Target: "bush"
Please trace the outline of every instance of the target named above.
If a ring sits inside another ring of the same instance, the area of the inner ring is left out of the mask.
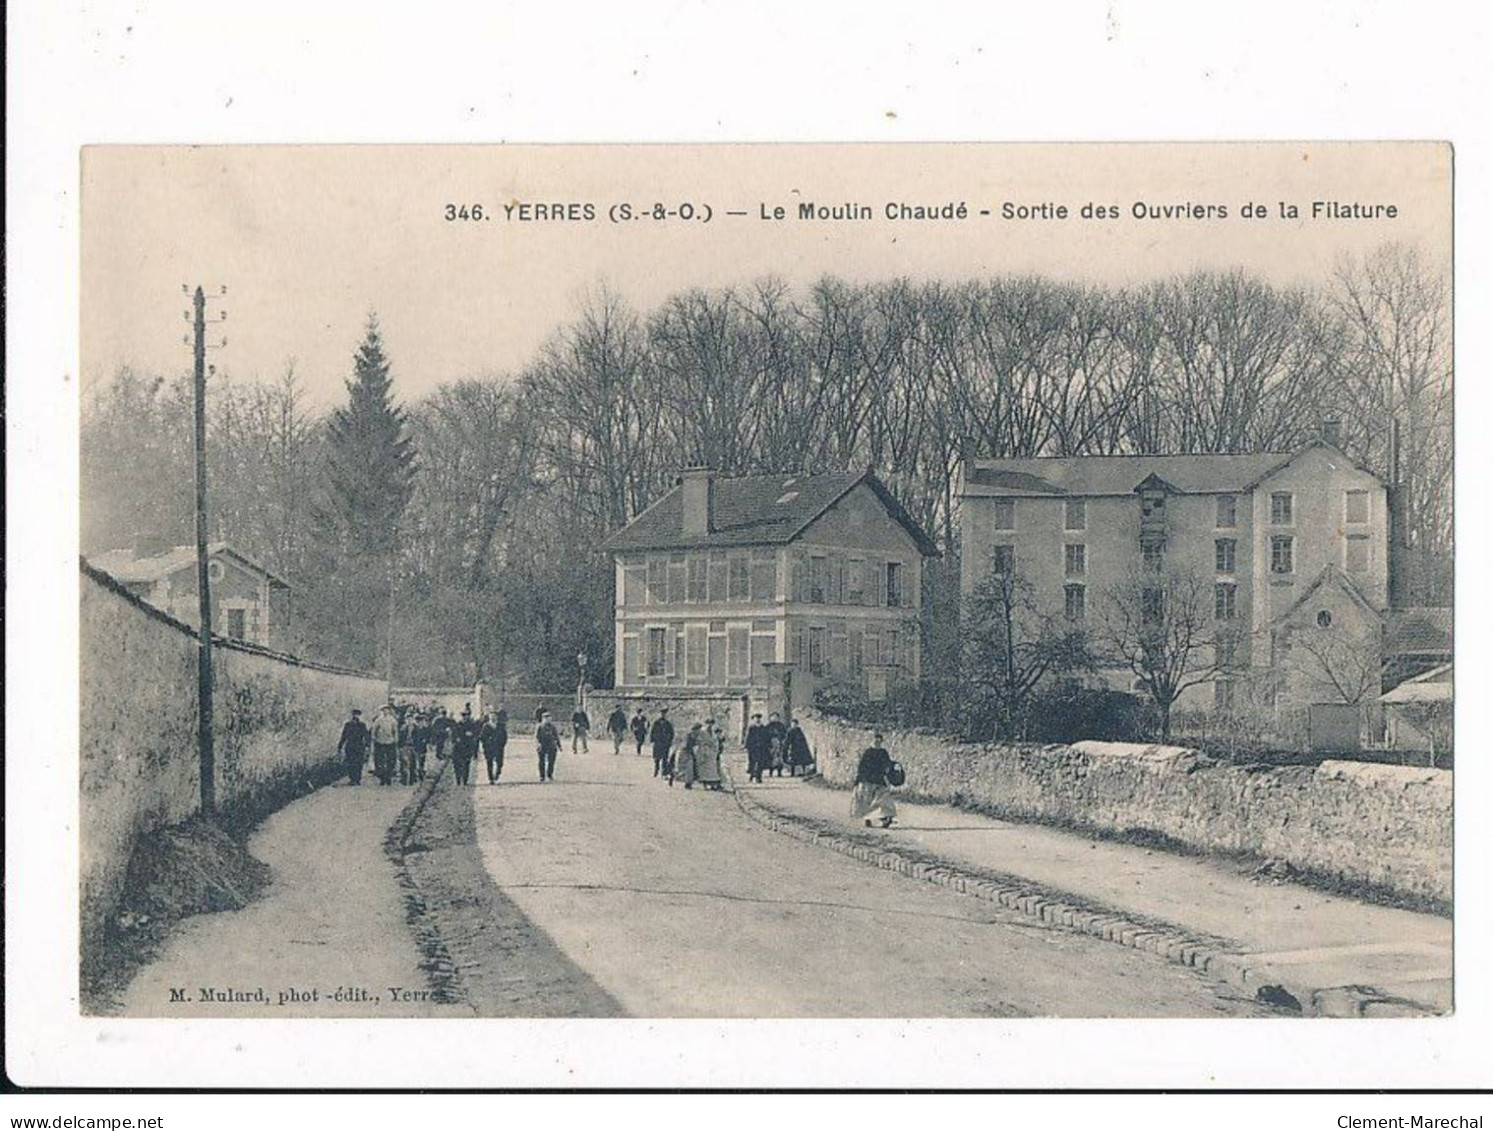
[[[1154,706],[1148,701],[1129,693],[1105,689],[1080,688],[1036,697],[1030,705],[1026,729],[1026,739],[1037,742],[1066,743],[1087,740],[1123,742],[1145,742],[1156,733],[1159,723]]]

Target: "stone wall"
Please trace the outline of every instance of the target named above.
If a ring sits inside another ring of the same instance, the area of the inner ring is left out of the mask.
[[[133,596],[106,575],[84,564],[80,583],[80,889],[82,938],[85,955],[97,944],[122,891],[126,869],[136,837],[198,813],[200,781],[196,742],[197,640],[191,628]],[[350,707],[360,704],[367,712],[385,699],[387,684],[372,676],[308,663],[251,645],[219,639],[214,647],[214,694],[217,795],[222,811],[249,817],[299,792],[306,782],[322,783],[335,772],[337,738]]]
[[[1452,897],[1452,772],[1331,760],[1316,767],[1232,766],[1183,748],[1087,742],[1066,746],[1006,746],[957,743],[936,734],[885,730],[886,746],[907,771],[907,793],[931,800],[966,805],[1009,818],[1064,825],[1104,835],[1158,834],[1191,849],[1277,859],[1320,878],[1372,886],[1417,900],[1449,905]],[[827,781],[845,786],[853,780],[857,758],[870,741],[872,730],[805,711],[799,716]]]

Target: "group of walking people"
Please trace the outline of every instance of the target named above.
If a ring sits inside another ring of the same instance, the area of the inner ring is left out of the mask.
[[[451,760],[456,784],[471,785],[471,765],[480,755],[485,762],[489,784],[499,783],[510,731],[507,711],[499,707],[476,719],[469,702],[455,719],[441,706],[417,707],[391,699],[378,710],[371,726],[362,721],[360,708],[353,708],[337,743],[350,784],[359,785],[371,750],[374,775],[381,785],[391,785],[396,775],[403,786],[424,781],[428,754]],[[723,789],[722,757],[726,747],[725,732],[714,717],[692,723],[680,743],[668,706],[661,706],[651,722],[640,705],[632,716],[618,703],[606,722],[616,756],[630,736],[640,757],[651,746],[654,777],[689,788]],[[786,725],[774,711],[764,723],[762,713],[754,713],[743,737],[749,780],[760,784],[767,775],[811,776],[815,770],[811,746],[796,719]],[[851,817],[872,826],[874,813],[883,828],[890,827],[897,813],[891,790],[903,784],[905,774],[886,749],[880,732],[859,759],[851,804]],[[536,711],[535,732],[540,782],[552,782],[562,737],[547,708]],[[588,753],[589,718],[581,705],[572,715],[572,751]]]
[[[359,785],[371,751],[373,775],[381,785],[392,785],[396,775],[401,785],[413,785],[425,780],[428,756],[433,752],[438,760],[450,759],[457,784],[470,784],[472,763],[480,756],[485,760],[489,783],[496,783],[501,776],[508,737],[508,717],[505,709],[490,710],[480,719],[474,717],[469,702],[454,719],[442,705],[422,707],[398,703],[392,698],[377,710],[371,726],[363,722],[361,709],[353,708],[339,738],[338,749],[350,784]]]
[[[755,713],[743,739],[748,758],[748,776],[751,781],[761,783],[766,775],[781,777],[785,768],[793,776],[812,775],[814,760],[807,738],[796,720],[786,726],[776,712],[772,712],[765,724],[760,713]]]

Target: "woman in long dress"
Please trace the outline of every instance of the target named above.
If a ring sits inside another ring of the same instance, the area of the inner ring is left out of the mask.
[[[874,735],[873,745],[864,751],[859,761],[851,803],[851,819],[862,819],[867,827],[873,826],[870,813],[879,812],[881,828],[888,828],[894,823],[897,809],[891,793],[889,776],[894,762],[883,745],[883,736],[879,732]]]
[[[696,777],[707,789],[720,790],[722,782],[721,757],[723,744],[721,732],[717,729],[713,720],[709,720],[701,733],[696,752]]]
[[[669,783],[672,787],[676,779],[682,782],[686,789],[692,789],[696,776],[696,761],[702,736],[702,725],[697,722],[692,726],[678,755],[673,771],[670,776]]]

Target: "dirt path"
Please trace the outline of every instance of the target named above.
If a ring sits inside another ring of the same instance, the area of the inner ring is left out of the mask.
[[[155,961],[140,971],[124,992],[122,1015],[141,1017],[245,1016],[384,1017],[471,1017],[470,1006],[434,1001],[419,949],[407,923],[404,897],[383,844],[388,829],[415,793],[412,788],[369,785],[359,787],[337,785],[321,789],[272,815],[250,839],[249,851],[273,869],[273,880],[263,896],[242,910],[198,916],[183,922]]]

